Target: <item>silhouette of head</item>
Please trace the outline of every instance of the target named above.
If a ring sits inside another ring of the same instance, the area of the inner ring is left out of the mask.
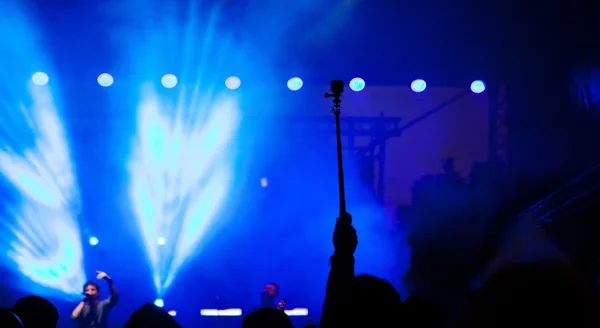
[[[351,292],[351,303],[348,312],[353,317],[352,321],[360,325],[369,325],[381,327],[393,327],[397,326],[401,302],[400,295],[390,283],[382,279],[369,275],[360,275],[355,277],[353,286]]]
[[[293,328],[290,318],[285,314],[285,312],[274,309],[269,308],[265,308],[253,312],[245,316],[242,324],[242,328]]]
[[[261,302],[264,304],[272,304],[278,296],[279,294],[279,286],[275,283],[270,282],[266,284],[261,293]]]
[[[470,309],[466,311],[461,327],[503,327],[513,325],[518,322],[520,326],[592,327],[596,327],[600,324],[597,312],[598,301],[593,289],[588,287],[575,271],[563,261],[557,260],[547,260],[531,263],[517,263],[500,269],[487,280],[477,294]]]
[[[89,281],[84,284],[83,289],[84,294],[89,295],[88,298],[91,301],[95,301],[99,298],[100,292],[100,288],[98,284],[93,281]]]
[[[411,327],[435,328],[444,327],[448,319],[448,316],[441,305],[422,297],[412,297],[403,303],[402,304],[402,319],[405,324]]]
[[[24,326],[22,322],[17,315],[10,310],[6,309],[0,309],[0,327],[7,328],[24,328]]]
[[[57,309],[51,302],[44,298],[37,296],[30,295],[19,299],[15,304],[12,310],[21,320],[26,328],[31,327],[48,328],[52,328],[56,327],[59,318],[59,314]]]
[[[151,303],[146,303],[134,312],[123,328],[145,328],[149,327],[162,328],[182,328],[170,314],[163,309],[158,307]]]

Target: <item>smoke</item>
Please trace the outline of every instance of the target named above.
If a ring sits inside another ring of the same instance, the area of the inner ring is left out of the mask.
[[[496,272],[500,269],[513,264],[542,261],[547,260],[555,260],[568,262],[568,258],[546,232],[542,228],[538,227],[534,219],[531,214],[523,214],[509,227],[499,251],[499,255],[491,262],[486,270],[485,276],[488,277]]]

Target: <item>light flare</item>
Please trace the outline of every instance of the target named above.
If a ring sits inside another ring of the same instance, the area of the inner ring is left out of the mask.
[[[194,91],[190,107],[185,106],[186,101],[180,99],[178,108],[172,110],[157,94],[155,88],[146,86],[138,110],[138,131],[129,165],[131,202],[154,273],[154,281],[159,295],[163,294],[173,281],[178,271],[201,244],[201,240],[208,228],[218,215],[233,179],[234,163],[229,148],[236,133],[240,119],[236,98],[208,96],[201,100]],[[164,246],[157,243],[158,238],[165,238]],[[189,119],[200,116],[204,119]]]
[[[16,265],[16,270],[41,286],[61,291],[68,297],[80,294],[85,278],[83,267],[83,254],[76,214],[79,202],[78,189],[65,132],[63,128],[49,86],[32,86],[28,89],[32,99],[32,105],[28,108],[21,106],[21,113],[11,113],[12,122],[20,114],[20,121],[13,125],[7,124],[2,126],[2,136],[13,136],[25,133],[20,127],[27,126],[33,135],[33,144],[24,146],[15,142],[21,138],[3,138],[0,153],[0,172],[10,184],[18,199],[15,204],[9,204],[2,220],[2,227],[9,236],[3,246],[7,247],[8,258]]]

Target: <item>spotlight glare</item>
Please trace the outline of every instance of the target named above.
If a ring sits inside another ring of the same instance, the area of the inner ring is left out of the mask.
[[[365,81],[361,78],[356,77],[351,80],[349,84],[350,89],[356,92],[362,91],[365,87]]]
[[[234,76],[230,76],[232,77],[228,77],[225,82],[226,87],[231,90],[235,90],[239,88],[241,85],[241,81],[238,77]]]
[[[154,305],[161,308],[164,307],[164,301],[161,299],[157,299],[154,301]]]
[[[289,316],[308,316],[308,309],[304,308],[296,308],[292,309],[283,311]]]
[[[90,237],[89,239],[89,243],[91,246],[95,246],[98,245],[99,241],[97,237]]]
[[[261,178],[260,183],[261,183],[261,187],[266,188],[268,186],[268,182],[267,178]]]
[[[162,77],[161,81],[162,85],[166,88],[170,89],[173,88],[178,84],[178,80],[176,76],[172,74],[166,74]]]
[[[111,74],[105,73],[103,73],[98,76],[97,80],[100,86],[104,87],[108,87],[112,85],[114,83],[114,79]]]
[[[157,240],[157,244],[162,246],[163,245],[165,244],[165,238],[161,237],[160,236]]]
[[[230,316],[234,317],[241,316],[242,316],[242,310],[238,308],[232,308],[230,309],[201,309],[200,312],[201,316],[221,317]]]
[[[36,85],[41,86],[46,85],[49,81],[49,77],[46,73],[42,72],[37,72],[32,75],[32,82]]]
[[[241,118],[237,98],[226,92],[215,95],[208,92],[191,95],[195,101],[200,98],[206,117],[201,124],[188,120],[184,116],[160,110],[166,106],[154,89],[147,89],[138,108],[137,132],[133,141],[128,166],[129,182],[128,193],[149,263],[152,267],[153,279],[156,289],[156,295],[164,295],[175,279],[180,269],[197,250],[202,238],[209,230],[224,204],[225,198],[229,192],[235,172],[231,159],[232,153],[228,151],[234,144]],[[168,232],[169,244],[159,245],[157,238],[166,236],[157,234],[157,226],[160,234]]]
[[[486,88],[486,86],[484,82],[480,80],[476,80],[471,83],[471,91],[474,93],[479,94],[484,92]]]
[[[175,317],[177,314],[178,313],[174,310],[170,310],[172,311],[168,311],[168,314],[171,316]]]
[[[80,298],[82,284],[86,282],[83,267],[83,247],[78,223],[73,213],[79,202],[77,179],[73,166],[66,132],[63,126],[50,88],[30,88],[30,106],[22,109],[28,113],[20,117],[13,111],[10,115],[16,125],[3,125],[5,136],[0,137],[0,141],[4,146],[0,151],[0,173],[6,182],[4,192],[15,196],[13,201],[3,203],[3,217],[0,224],[0,233],[5,242],[3,247],[4,261],[0,262],[5,268],[14,270],[24,277],[28,278],[26,289],[32,288],[34,284],[45,287],[43,291],[51,296],[60,297],[67,300]],[[46,73],[37,72],[32,78],[33,83],[40,85],[48,82]],[[33,140],[23,143],[15,143],[6,136],[27,136],[32,134]],[[30,126],[32,131],[19,131],[16,127],[21,126]],[[16,150],[13,145],[21,149]]]
[[[301,78],[297,77],[292,77],[294,78],[289,79],[287,83],[287,87],[292,91],[297,91],[301,89],[303,85],[303,82]]]
[[[417,93],[423,92],[426,88],[427,86],[426,82],[422,79],[415,79],[411,84],[411,90]]]

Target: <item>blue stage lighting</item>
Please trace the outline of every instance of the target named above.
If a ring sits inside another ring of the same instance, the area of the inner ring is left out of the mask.
[[[162,77],[161,82],[164,87],[169,89],[173,88],[177,85],[178,81],[177,77],[175,75],[171,74],[167,74]]]
[[[352,79],[349,84],[350,89],[356,92],[362,91],[365,87],[365,82],[362,78],[358,78],[358,77]]]
[[[157,240],[157,244],[160,245],[164,245],[165,243],[165,238],[161,237],[160,236]]]
[[[114,82],[114,78],[110,74],[106,73],[103,73],[98,76],[97,80],[100,86],[107,87],[111,86]]]
[[[95,246],[98,245],[99,241],[97,237],[90,237],[89,239],[89,243],[91,246]]]
[[[475,80],[477,81],[472,82],[470,87],[472,92],[478,94],[485,92],[486,86],[484,82],[480,80]]]
[[[292,77],[294,78],[289,79],[287,83],[287,87],[292,91],[296,91],[301,89],[303,85],[303,82],[301,78],[297,77]]]
[[[411,84],[411,90],[417,93],[423,92],[426,88],[427,86],[426,82],[422,79],[415,79]]]
[[[42,72],[37,72],[32,75],[32,82],[36,85],[41,86],[46,85],[49,81],[49,77],[46,73]]]
[[[55,106],[50,88],[31,88],[28,96],[25,92],[22,96],[30,99],[31,106],[23,110],[0,114],[0,118],[4,122],[11,122],[2,125],[0,159],[0,174],[4,176],[10,187],[9,192],[14,194],[13,202],[2,204],[5,209],[0,232],[6,242],[1,244],[6,248],[0,250],[6,255],[2,264],[28,278],[31,283],[45,287],[43,293],[55,292],[54,297],[79,298],[82,286],[86,279],[83,269],[83,248],[75,211],[79,202],[77,179],[72,163],[67,136]],[[47,81],[47,74],[41,73],[33,79],[34,83],[41,84]],[[27,289],[35,289],[35,285],[22,286]],[[23,126],[30,126],[32,130],[24,130]],[[1,117],[9,114],[10,119]]]
[[[241,81],[238,77],[234,76],[230,76],[232,77],[227,78],[225,82],[226,87],[231,90],[235,90],[239,88],[241,85]]]
[[[164,307],[164,301],[161,299],[157,299],[154,301],[154,305],[158,306],[156,307],[162,307],[160,308]]]
[[[181,112],[160,110],[168,107],[169,100],[162,100],[154,89],[147,89],[138,109],[137,133],[128,168],[130,183],[129,194],[133,209],[153,271],[157,295],[163,295],[174,280],[178,272],[194,252],[222,208],[231,185],[235,170],[231,150],[240,122],[240,111],[237,98],[228,93],[214,94],[209,92],[188,94],[190,98],[203,106],[193,109],[203,111],[205,118],[200,122],[189,120]],[[159,245],[158,238],[167,238],[171,242]],[[169,232],[164,236],[156,227]]]

